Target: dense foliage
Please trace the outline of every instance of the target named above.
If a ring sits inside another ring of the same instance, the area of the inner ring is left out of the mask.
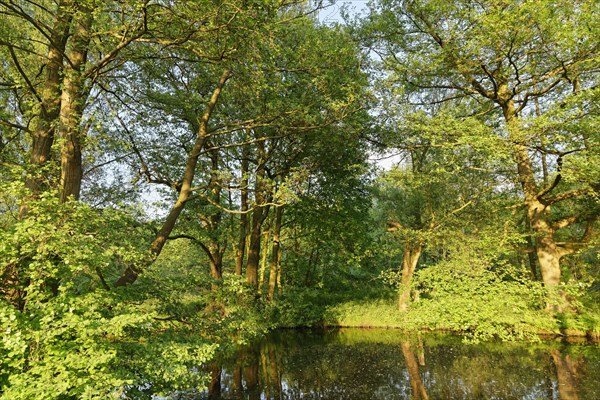
[[[137,398],[199,392],[208,385],[212,360],[274,328],[319,325],[392,326],[409,330],[440,329],[466,333],[470,339],[537,339],[539,333],[600,336],[598,227],[600,179],[599,91],[599,2],[382,0],[371,2],[367,13],[345,24],[325,25],[318,21],[319,4],[290,1],[41,1],[0,0],[0,320],[0,395],[2,399]],[[371,160],[392,157],[393,165],[384,168]]]

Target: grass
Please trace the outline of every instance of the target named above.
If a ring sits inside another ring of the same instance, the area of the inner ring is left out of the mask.
[[[329,307],[325,316],[324,324],[327,325],[345,327],[369,327],[392,328],[402,328],[406,327],[406,319],[404,315],[399,313],[395,302],[388,299],[376,299],[366,301],[362,300],[358,301],[350,301],[342,303]]]
[[[406,331],[419,331],[424,330],[449,331],[465,334],[473,340],[486,340],[496,338],[504,340],[537,340],[541,337],[556,336],[582,336],[595,341],[600,340],[600,313],[593,309],[585,309],[578,313],[564,313],[554,315],[544,310],[522,310],[522,312],[499,312],[491,304],[476,310],[460,310],[460,304],[451,303],[448,308],[432,302],[416,305],[404,313],[398,312],[396,300],[388,299],[347,300],[327,307],[321,324],[331,327],[384,328],[400,329]]]

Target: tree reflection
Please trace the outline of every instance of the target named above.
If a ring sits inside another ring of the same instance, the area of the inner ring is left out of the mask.
[[[236,364],[233,370],[233,375],[232,388],[233,398],[239,400],[243,399],[243,390],[244,392],[243,383],[243,379],[242,377],[243,373],[243,369],[240,364]]]
[[[569,350],[561,352],[556,344],[548,343],[536,345],[508,343],[464,344],[460,338],[444,336],[407,337],[395,332],[352,332],[317,334],[313,332],[286,332],[273,335],[271,340],[239,353],[239,357],[221,370],[215,366],[211,371],[212,380],[208,391],[201,396],[206,399],[262,399],[269,400],[292,399],[411,399],[422,400],[450,398],[456,400],[465,399],[512,398],[576,400],[596,398],[600,388],[597,378],[600,374],[600,348],[592,346],[560,347]]]
[[[552,349],[550,352],[556,369],[557,381],[560,400],[580,400],[577,391],[578,366],[582,363],[582,360],[575,360],[568,354],[564,356],[561,353],[558,349]]]
[[[264,397],[268,400],[278,400],[282,399],[282,384],[278,358],[278,349],[274,344],[266,343],[261,346],[260,351],[261,381],[261,386],[263,387]]]
[[[401,344],[402,351],[404,359],[410,378],[413,396],[414,400],[429,400],[429,397],[420,376],[419,369],[419,364],[417,363],[417,359],[411,348],[410,342],[404,340]],[[420,360],[422,360],[421,365],[425,365],[424,352],[420,352]]]
[[[211,379],[208,386],[208,400],[216,400],[221,399],[221,376],[222,370],[220,366],[214,363],[210,368],[210,373]]]
[[[250,400],[259,400],[261,396],[261,391],[258,385],[259,381],[259,361],[258,354],[254,351],[249,351],[245,353],[247,358],[244,369],[244,376],[246,384],[245,392]]]

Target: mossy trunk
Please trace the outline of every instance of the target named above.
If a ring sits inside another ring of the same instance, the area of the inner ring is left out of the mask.
[[[61,152],[61,202],[65,202],[69,199],[79,200],[83,175],[82,150],[84,134],[81,129],[80,124],[87,97],[87,91],[84,85],[83,69],[87,60],[88,48],[91,39],[90,32],[92,25],[92,11],[86,7],[81,7],[77,11],[73,22],[74,30],[71,47],[67,52],[67,56],[70,61],[65,69],[61,98],[60,102],[59,129]]]
[[[283,214],[283,207],[277,207],[276,211],[275,224],[273,230],[273,237],[272,254],[269,278],[269,287],[267,297],[269,303],[273,301],[277,285],[278,274],[282,253],[280,244],[280,240]]]
[[[423,245],[420,240],[413,244],[410,239],[407,238],[404,243],[404,248],[402,273],[399,291],[399,296],[398,307],[401,312],[407,311],[410,298],[411,287],[413,275],[423,250]]]

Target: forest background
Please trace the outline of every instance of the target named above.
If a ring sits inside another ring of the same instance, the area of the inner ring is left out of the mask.
[[[598,229],[600,177],[599,119],[600,89],[600,4],[593,0],[562,1],[376,0],[357,16],[344,11],[345,23],[322,24],[316,16],[328,4],[278,0],[227,1],[97,0],[0,0],[0,324],[0,397],[9,399],[117,398],[200,388],[208,381],[201,367],[235,347],[278,327],[317,326],[381,326],[461,332],[469,339],[539,340],[540,334],[600,336]],[[394,156],[392,169],[377,169],[372,160]]]

